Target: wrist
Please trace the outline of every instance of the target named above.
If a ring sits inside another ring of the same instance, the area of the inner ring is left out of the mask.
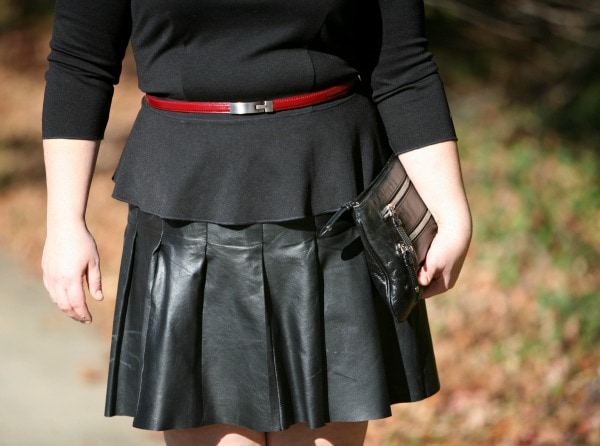
[[[82,214],[64,214],[52,215],[50,212],[47,217],[47,233],[68,232],[77,231],[83,229],[87,229],[85,218]]]

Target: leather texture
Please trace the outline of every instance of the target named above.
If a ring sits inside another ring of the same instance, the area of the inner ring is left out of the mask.
[[[327,231],[340,215],[351,209],[363,243],[370,276],[376,289],[387,305],[395,319],[400,323],[406,319],[422,295],[422,290],[417,281],[418,266],[424,261],[427,251],[437,231],[437,224],[408,177],[398,157],[394,155],[370,185],[352,202],[341,208],[327,225],[320,235],[325,235]]]
[[[156,430],[194,427],[216,423],[241,425],[260,431],[279,431],[301,421],[314,429],[332,421],[356,421],[389,417],[392,403],[420,400],[438,391],[439,384],[424,300],[414,309],[406,323],[397,325],[381,301],[375,298],[357,230],[351,218],[340,218],[326,239],[316,236],[332,214],[281,223],[223,226],[208,223],[165,220],[134,208],[129,213],[115,313],[107,396],[106,415],[132,415],[134,427]]]

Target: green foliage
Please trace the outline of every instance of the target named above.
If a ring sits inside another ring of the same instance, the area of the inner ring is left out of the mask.
[[[577,333],[574,344],[588,349],[600,339],[600,307],[597,303],[600,286],[600,234],[597,227],[600,216],[600,161],[594,148],[573,143],[550,131],[543,130],[541,118],[532,111],[513,106],[500,106],[500,110],[487,115],[479,110],[479,117],[469,116],[471,106],[466,102],[455,107],[459,112],[457,123],[470,126],[459,130],[468,191],[474,208],[475,242],[480,248],[477,261],[495,271],[498,284],[507,290],[522,289],[541,305],[541,310],[554,319],[555,342],[565,343]],[[502,357],[502,348],[494,353]],[[520,125],[530,130],[527,134]]]
[[[569,293],[549,293],[541,295],[540,302],[554,314],[556,318],[555,332],[554,335],[557,340],[565,345],[566,348],[577,347],[592,348],[597,345],[600,340],[600,305],[598,305],[599,296],[598,292],[590,292],[582,295],[573,295]]]

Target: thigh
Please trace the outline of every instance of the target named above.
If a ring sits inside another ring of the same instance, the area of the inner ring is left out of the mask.
[[[343,423],[339,422],[328,424],[322,428],[312,429],[307,428],[304,424],[297,424],[284,431],[278,432],[267,433],[267,440],[268,446],[362,446],[365,438],[368,422],[351,422]]]
[[[190,429],[185,429],[169,430],[164,432],[165,442],[167,446],[266,446],[266,438],[264,433],[255,431],[244,427],[229,425],[219,424]]]

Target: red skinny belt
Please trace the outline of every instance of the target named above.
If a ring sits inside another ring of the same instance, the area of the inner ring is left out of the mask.
[[[146,101],[151,107],[162,110],[175,112],[194,113],[218,113],[241,114],[272,113],[272,112],[295,109],[319,104],[346,96],[348,95],[356,83],[356,79],[342,84],[330,87],[323,90],[269,100],[246,102],[195,102],[165,99],[149,95],[145,96]]]

